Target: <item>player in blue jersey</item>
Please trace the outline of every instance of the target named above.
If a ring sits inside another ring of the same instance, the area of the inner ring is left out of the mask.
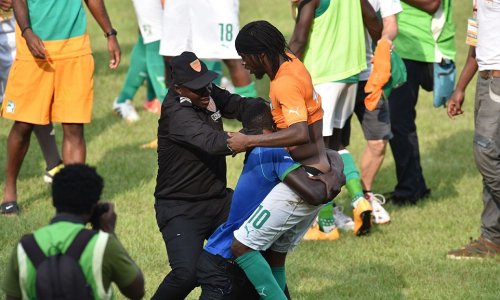
[[[336,153],[332,154],[338,156],[336,168],[322,176],[323,180],[311,180],[307,172],[299,163],[295,162],[284,148],[270,148],[256,147],[246,153],[243,169],[235,189],[228,218],[210,237],[198,262],[197,276],[202,289],[201,299],[254,299],[259,297],[251,284],[245,285],[246,279],[244,274],[233,261],[234,257],[230,249],[234,238],[233,232],[238,229],[247,219],[254,215],[254,225],[258,227],[259,223],[264,223],[270,215],[262,212],[261,202],[275,186],[283,182],[312,206],[327,202],[337,195],[345,181],[340,157]],[[245,134],[264,134],[273,132],[274,124],[270,110],[266,103],[261,104],[245,111],[242,120]],[[269,270],[279,278],[284,276],[284,267]],[[297,244],[302,236],[296,237],[296,232],[290,235],[297,238],[290,243]],[[305,224],[303,229],[307,229],[309,224]]]

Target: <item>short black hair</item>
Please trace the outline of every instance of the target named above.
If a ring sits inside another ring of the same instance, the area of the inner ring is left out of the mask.
[[[53,177],[52,190],[53,205],[58,213],[86,214],[91,213],[92,209],[99,200],[104,185],[102,177],[98,174],[94,168],[84,164],[71,164],[66,166]]]
[[[270,106],[268,102],[262,99],[260,99],[254,103],[243,111],[241,119],[243,127],[242,132],[248,135],[253,135],[262,134],[263,129],[273,130],[275,126],[272,116]]]
[[[282,33],[274,26],[270,23],[264,20],[260,20],[258,21],[254,21],[247,24],[240,29],[235,41],[235,46],[238,53],[250,55],[257,55],[263,53],[267,56],[271,63],[273,72],[277,72],[280,66],[279,59],[280,55],[285,61],[291,61],[291,59],[286,52],[291,52]]]

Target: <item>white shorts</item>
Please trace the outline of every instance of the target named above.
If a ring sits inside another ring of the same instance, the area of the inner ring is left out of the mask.
[[[15,44],[15,34],[14,30],[15,24],[14,18],[13,17],[9,20],[0,21],[0,103],[2,102],[5,91],[8,76],[10,69],[15,57],[15,53],[16,49]]]
[[[309,204],[302,199],[284,183],[279,183],[266,197],[261,204],[256,210],[242,225],[239,229],[234,232],[234,237],[241,243],[254,250],[262,251],[269,249],[281,253],[285,253],[291,250],[298,244],[313,222],[322,206],[314,206]]]
[[[331,136],[334,128],[341,129],[344,127],[345,123],[354,110],[357,90],[357,83],[349,83],[329,82],[315,85],[314,88],[321,97],[322,101],[322,107],[324,112],[323,119],[323,136]]]
[[[157,41],[161,39],[162,29],[162,24],[163,10],[161,2],[158,0],[133,0],[133,2],[139,25],[140,31],[144,41],[144,44],[146,44]]]
[[[240,59],[235,48],[235,40],[239,30],[239,0],[166,0],[163,13],[163,27],[160,48],[160,54],[164,56],[175,56],[180,54],[184,51],[189,51],[194,52],[200,59]]]

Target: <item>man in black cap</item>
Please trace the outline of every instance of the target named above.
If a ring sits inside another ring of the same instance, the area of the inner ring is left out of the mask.
[[[203,247],[204,240],[208,238],[220,224],[226,220],[231,203],[232,191],[226,187],[226,165],[225,156],[233,153],[227,144],[228,135],[223,129],[222,117],[241,120],[242,111],[252,105],[263,100],[242,97],[228,92],[211,83],[218,75],[214,72],[209,71],[204,63],[192,52],[184,52],[180,55],[172,58],[170,62],[171,73],[170,88],[162,107],[158,130],[158,172],[155,193],[155,206],[157,222],[166,245],[170,265],[172,270],[165,278],[152,299],[184,299],[196,285],[196,263]]]

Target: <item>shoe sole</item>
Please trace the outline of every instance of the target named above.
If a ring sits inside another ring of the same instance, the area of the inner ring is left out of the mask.
[[[447,255],[448,260],[449,259],[458,260],[481,260],[485,259],[485,257],[473,256],[463,256]]]
[[[128,123],[134,123],[140,120],[140,118],[135,120],[131,120],[127,118],[125,118],[121,115],[123,114],[121,114],[115,110],[113,110],[113,114],[124,120]]]
[[[360,227],[356,233],[355,231],[356,236],[360,236],[365,235],[370,232],[369,231],[371,227],[371,211],[365,211],[361,213],[361,217],[362,223]]]
[[[44,175],[44,179],[43,177],[44,182],[48,184],[52,184],[53,179],[52,178],[47,176],[48,175]]]

